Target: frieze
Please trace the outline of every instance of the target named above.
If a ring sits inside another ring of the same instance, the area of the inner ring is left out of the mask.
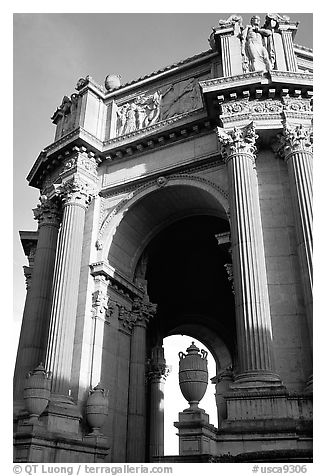
[[[312,113],[313,109],[312,104],[312,102],[310,98],[300,98],[284,97],[283,96],[282,101],[284,104],[284,111],[287,112],[308,112]]]
[[[118,137],[125,136],[129,137],[129,134],[145,129],[153,125],[157,122],[166,120],[175,116],[179,116],[185,113],[203,108],[198,82],[195,78],[185,80],[163,86],[160,89],[149,95],[143,94],[137,97],[131,101],[123,104],[117,109],[117,119],[116,134]]]
[[[165,120],[159,121],[153,124],[143,128],[139,130],[136,130],[125,135],[116,137],[104,142],[104,146],[110,146],[118,143],[123,142],[138,136],[148,134],[159,129],[172,124],[183,119],[203,112],[204,110],[203,108],[193,111],[181,113],[174,117]]]
[[[116,131],[118,137],[147,127],[151,125],[157,121],[160,115],[160,109],[162,97],[161,92],[155,92],[154,94],[147,96],[139,96],[132,102],[124,104],[117,109],[117,129]]]
[[[284,106],[280,100],[270,99],[259,100],[255,100],[243,99],[244,100],[226,102],[221,104],[222,115],[232,115],[232,116],[240,114],[244,115],[255,114],[282,114]]]

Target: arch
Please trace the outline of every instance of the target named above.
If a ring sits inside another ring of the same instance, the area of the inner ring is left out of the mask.
[[[98,241],[102,245],[98,252],[98,261],[108,260],[111,266],[120,268],[115,255],[119,247],[121,254],[126,253],[128,246],[126,241],[134,241],[133,245],[129,244],[130,249],[124,260],[129,262],[129,266],[121,266],[120,270],[130,279],[132,279],[134,270],[140,255],[150,240],[166,226],[182,218],[193,215],[215,215],[228,221],[228,195],[221,187],[204,178],[190,175],[179,174],[168,177],[160,177],[132,191],[117,204],[108,214],[103,221],[98,234]],[[159,203],[159,199],[165,201],[169,204],[166,210],[159,209],[152,204]],[[143,233],[140,232],[140,219],[142,215],[142,225],[144,225],[144,220],[148,220],[148,226],[143,226]],[[125,249],[121,251],[121,243],[124,243]]]

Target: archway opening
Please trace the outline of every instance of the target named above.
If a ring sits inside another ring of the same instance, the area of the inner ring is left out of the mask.
[[[231,257],[227,248],[218,245],[215,235],[228,230],[228,223],[221,218],[201,215],[184,218],[166,228],[152,240],[146,250],[147,258],[147,267],[146,272],[147,290],[150,300],[158,305],[158,313],[151,325],[149,335],[152,339],[154,345],[164,337],[176,333],[175,329],[183,325],[184,333],[193,326],[197,326],[196,332],[210,334],[211,338],[217,335],[224,343],[232,356],[235,349],[235,322],[234,299],[232,288],[224,265],[231,262]]]
[[[177,430],[173,424],[178,418],[178,414],[187,408],[187,403],[182,396],[178,381],[178,364],[175,360],[180,350],[185,351],[192,341],[198,342],[197,346],[208,351],[210,356],[209,378],[215,377],[219,371],[228,368],[233,365],[235,359],[236,339],[234,297],[225,265],[232,262],[228,246],[219,246],[215,235],[229,231],[228,222],[220,217],[202,214],[185,217],[169,225],[153,238],[142,254],[146,267],[144,281],[150,301],[157,304],[157,315],[149,324],[147,338],[148,354],[150,358],[152,348],[164,344],[167,365],[172,365],[173,369],[165,384],[164,412],[165,428],[165,455],[178,454],[178,443]],[[199,406],[209,414],[211,423],[218,427],[217,412],[214,394],[216,389],[209,381],[207,395],[209,402]],[[181,338],[180,345],[168,345],[169,340],[181,335],[189,336],[185,340]],[[142,273],[136,274],[136,281]],[[168,361],[172,359],[172,364]]]

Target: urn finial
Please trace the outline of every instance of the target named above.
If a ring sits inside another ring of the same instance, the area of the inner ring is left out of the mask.
[[[208,382],[207,357],[207,351],[201,350],[193,343],[186,349],[187,355],[179,351],[179,383],[182,394],[188,402],[190,406],[186,411],[194,411],[198,410],[198,404],[203,397],[206,391]]]
[[[50,372],[47,372],[42,362],[35,369],[27,374],[25,387],[24,390],[24,400],[26,408],[30,414],[30,422],[36,422],[47,406],[50,398],[51,378]]]

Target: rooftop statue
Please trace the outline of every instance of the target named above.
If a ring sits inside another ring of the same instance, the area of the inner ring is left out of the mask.
[[[273,66],[273,61],[266,47],[265,40],[271,37],[272,33],[272,28],[260,28],[260,18],[258,15],[254,15],[251,19],[250,24],[243,29],[241,34],[242,44],[242,54],[245,58],[245,64],[247,63],[249,71],[258,71],[269,72]]]

